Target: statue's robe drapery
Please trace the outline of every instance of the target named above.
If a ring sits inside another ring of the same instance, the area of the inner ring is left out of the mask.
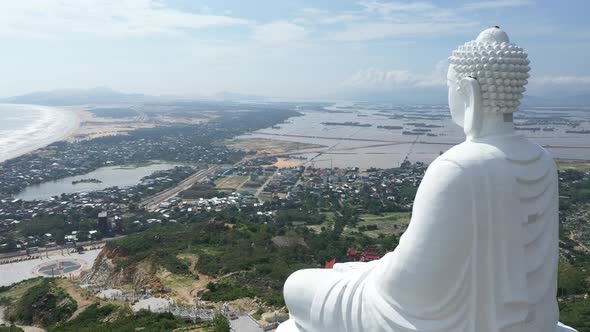
[[[544,149],[519,135],[509,135],[478,141],[469,141],[454,147],[438,158],[428,169],[416,196],[410,226],[401,238],[399,246],[377,262],[336,265],[334,270],[305,270],[297,272],[285,284],[285,297],[291,313],[290,331],[383,331],[408,332],[412,331],[487,332],[556,332],[558,313],[556,296],[558,253],[558,189],[556,164]],[[300,284],[311,277],[312,288],[303,289]]]

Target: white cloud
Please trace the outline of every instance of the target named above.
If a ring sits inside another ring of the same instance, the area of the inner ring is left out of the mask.
[[[371,13],[377,13],[383,15],[388,15],[394,12],[414,12],[429,11],[437,8],[429,2],[409,2],[405,3],[401,2],[391,2],[369,1],[362,1],[358,3],[365,8],[365,10]]]
[[[343,82],[338,88],[348,91],[354,91],[393,92],[397,91],[412,92],[420,91],[423,89],[435,88],[441,90],[446,88],[446,73],[448,69],[448,64],[446,60],[442,60],[436,64],[435,68],[430,73],[420,73],[407,70],[397,69],[392,69],[388,70],[373,68],[367,68],[360,70]],[[537,95],[559,91],[559,92],[572,94],[582,91],[587,91],[590,87],[590,76],[553,76],[549,75],[536,78],[532,76],[527,87],[530,94]]]
[[[362,41],[366,40],[414,36],[425,36],[430,37],[469,32],[480,25],[478,22],[464,21],[466,22],[407,22],[403,23],[387,22],[365,23],[352,24],[348,26],[342,31],[334,35],[336,40],[345,41]]]
[[[511,7],[515,7],[532,5],[534,3],[530,0],[497,0],[493,1],[485,1],[475,2],[469,3],[463,6],[464,9],[475,10]]]
[[[299,25],[284,21],[276,21],[269,23],[256,26],[254,30],[254,40],[260,42],[267,44],[275,44],[298,43],[303,42],[307,35],[306,29]]]
[[[468,33],[481,27],[481,23],[473,18],[472,14],[466,15],[466,11],[475,11],[498,8],[526,6],[532,4],[532,0],[503,0],[472,2],[456,7],[441,7],[427,1],[388,2],[376,0],[364,0],[357,3],[362,9],[346,14],[354,19],[342,20],[345,25],[344,29],[334,34],[336,40],[345,41],[361,41],[411,36],[416,37],[439,37],[443,35],[458,35]]]
[[[322,13],[322,10],[321,10],[317,8],[311,7],[307,7],[302,9],[301,10],[301,11],[307,14],[311,14],[313,15]]]
[[[319,20],[318,22],[322,24],[335,24],[351,22],[364,20],[366,18],[362,16],[354,14],[341,14],[339,15],[332,15]]]
[[[332,34],[335,40],[356,42],[369,40],[405,37],[437,37],[443,35],[453,35],[462,34],[480,27],[480,23],[473,20],[471,16],[459,15],[458,8],[449,8],[439,7],[429,2],[424,1],[402,2],[390,2],[367,0],[356,3],[362,8],[356,11],[331,15],[333,19],[338,18],[334,23],[344,23],[344,28]],[[331,22],[329,17],[326,22]]]
[[[64,33],[80,33],[104,36],[141,36],[164,33],[169,34],[179,33],[184,29],[194,29],[251,24],[250,21],[225,15],[195,14],[178,10],[170,7],[157,0],[47,0],[43,1],[29,0],[20,0],[16,1],[4,1],[0,6],[0,35],[28,35],[53,38],[57,38]]]
[[[369,89],[384,90],[404,88],[419,88],[442,87],[446,85],[446,72],[449,65],[445,59],[437,63],[435,67],[431,72],[426,74],[413,72],[406,70],[382,70],[374,68],[367,68],[359,71],[343,83],[341,87],[348,88],[356,88]]]

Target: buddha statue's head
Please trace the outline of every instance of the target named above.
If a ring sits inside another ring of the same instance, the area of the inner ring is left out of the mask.
[[[466,43],[453,52],[449,60],[449,68],[447,76],[449,91],[449,106],[453,121],[463,128],[468,137],[472,138],[477,137],[484,132],[490,135],[490,126],[493,121],[496,127],[501,127],[500,122],[509,122],[512,127],[512,113],[518,110],[529,75],[529,61],[523,49],[510,42],[507,34],[498,27],[494,27],[485,30],[478,35],[477,39]]]

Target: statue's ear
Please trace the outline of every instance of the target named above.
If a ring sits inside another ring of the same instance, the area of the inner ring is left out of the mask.
[[[481,130],[483,119],[482,99],[480,86],[476,78],[468,77],[461,80],[461,88],[467,96],[464,119],[464,132],[469,140],[478,136]]]

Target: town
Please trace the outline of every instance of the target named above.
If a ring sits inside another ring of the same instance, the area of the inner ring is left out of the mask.
[[[37,274],[52,277],[56,273],[84,265],[78,258],[89,257],[94,264],[79,274],[43,287],[66,287],[104,301],[103,306],[130,306],[136,314],[125,319],[140,320],[146,309],[161,319],[172,319],[178,327],[184,324],[226,324],[217,317],[224,316],[235,331],[270,330],[287,317],[281,292],[285,279],[295,270],[306,267],[330,267],[339,262],[375,260],[394,250],[410,222],[414,198],[428,167],[426,163],[405,161],[397,168],[319,167],[304,165],[294,156],[316,146],[300,144],[284,144],[283,150],[269,149],[270,142],[234,138],[245,132],[279,124],[297,113],[283,110],[263,110],[252,112],[220,113],[220,117],[206,123],[162,126],[137,130],[125,135],[55,143],[37,151],[0,164],[0,266],[28,261],[43,262],[35,270]],[[560,297],[563,305],[577,306],[590,288],[582,280],[588,277],[585,268],[590,262],[590,232],[586,222],[590,207],[587,195],[590,179],[590,169],[566,162],[559,171],[561,196]],[[88,172],[111,166],[156,165],[163,162],[172,163],[170,167],[150,173],[133,185],[108,187],[97,190],[79,190],[41,199],[24,199],[17,196],[24,189],[52,181],[77,176],[89,184],[100,184],[101,180],[87,177]],[[40,281],[34,280],[21,286],[29,289]],[[51,257],[61,257],[55,264]],[[85,310],[99,310],[91,306]]]
[[[2,238],[0,245],[0,252],[17,252],[40,251],[39,247],[74,246],[76,242],[94,241],[142,231],[151,226],[187,221],[195,214],[210,212],[219,212],[230,207],[269,217],[278,216],[282,206],[300,205],[310,198],[340,204],[347,202],[359,207],[354,212],[360,214],[378,214],[384,212],[409,211],[415,190],[424,174],[427,165],[406,163],[399,169],[384,170],[372,169],[362,171],[357,168],[336,169],[319,169],[299,167],[284,168],[280,169],[271,165],[246,165],[242,166],[222,165],[217,171],[178,195],[161,202],[151,210],[140,209],[141,202],[152,195],[174,186],[197,171],[197,167],[184,166],[154,173],[146,177],[137,185],[126,188],[115,187],[97,191],[73,193],[40,201],[29,201],[7,197],[0,201],[0,227]]]

